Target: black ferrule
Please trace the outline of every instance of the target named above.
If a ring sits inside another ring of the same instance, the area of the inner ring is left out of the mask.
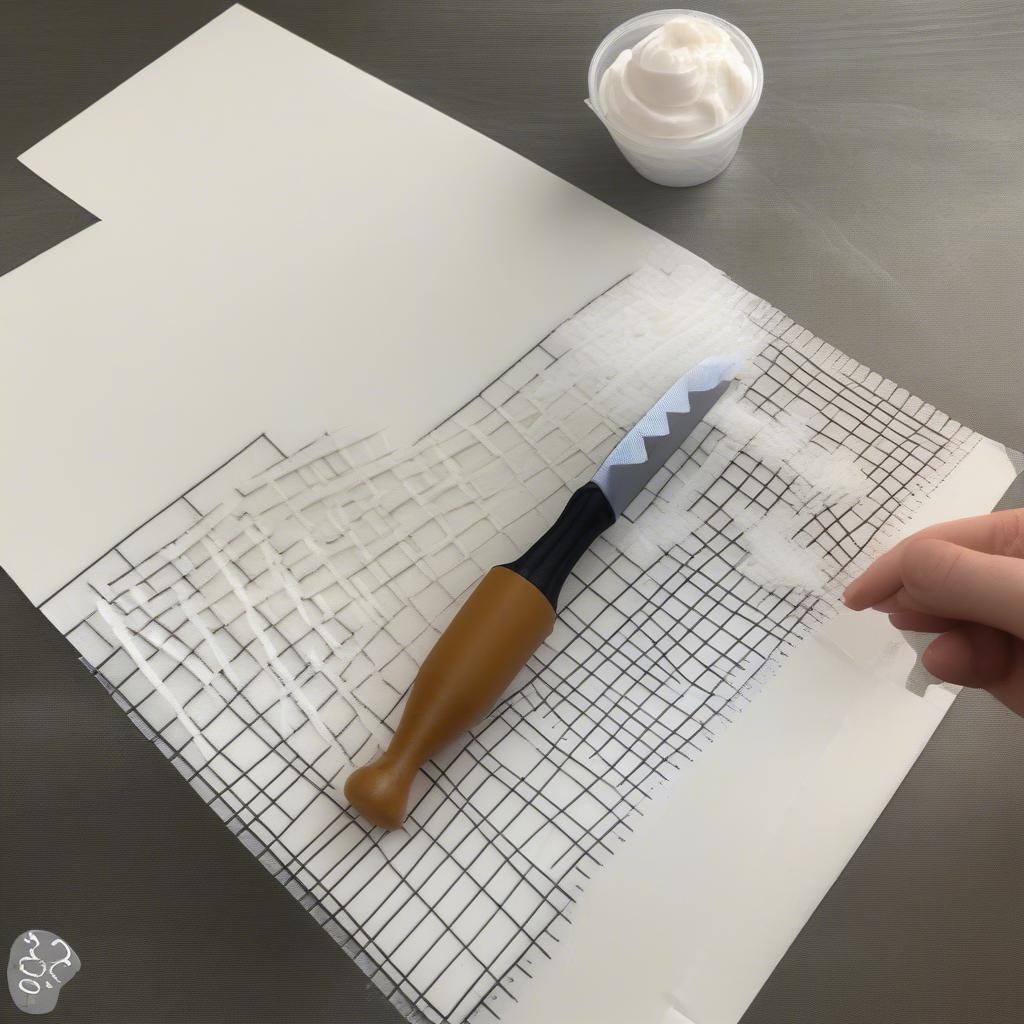
[[[596,538],[615,521],[615,515],[604,493],[596,483],[590,482],[574,492],[556,522],[521,557],[505,566],[532,583],[556,610],[559,593],[566,579],[578,560]]]

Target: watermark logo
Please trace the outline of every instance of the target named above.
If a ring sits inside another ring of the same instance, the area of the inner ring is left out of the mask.
[[[11,948],[7,973],[9,991],[17,1007],[25,1013],[44,1014],[50,1012],[57,1004],[61,989],[70,982],[81,967],[80,958],[68,944],[56,934],[45,930],[36,929],[22,933],[16,938]]]

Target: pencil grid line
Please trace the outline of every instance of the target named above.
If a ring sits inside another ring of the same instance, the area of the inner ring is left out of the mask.
[[[222,467],[231,498],[213,507],[206,478],[46,602],[104,687],[240,838],[340,943],[399,1010],[413,1019],[452,1020],[496,1015],[537,956],[548,956],[585,882],[628,835],[632,816],[752,700],[795,643],[834,609],[834,593],[765,586],[751,579],[743,521],[784,513],[796,544],[815,552],[835,588],[971,448],[976,435],[807,333],[702,264],[659,262],[639,270],[567,321],[450,418],[414,445],[394,450],[382,436],[327,435],[287,458],[262,436]],[[594,544],[567,582],[556,630],[482,725],[426,766],[414,792],[407,829],[391,834],[368,828],[345,804],[340,788],[351,765],[368,761],[394,728],[414,669],[482,572],[518,553],[543,530],[627,428],[682,370],[722,345],[721,335],[746,348],[752,364],[735,401],[767,421],[793,415],[808,424],[813,445],[852,455],[867,481],[864,492],[847,502],[814,501],[793,467],[758,458],[713,416],[699,426],[623,518],[637,535],[660,508],[685,516],[686,530],[639,552],[614,531]],[[144,652],[144,667],[111,637],[111,616]],[[183,709],[179,717],[152,683],[154,673]],[[204,757],[186,722],[211,746]],[[622,332],[635,341],[624,360]],[[714,482],[694,489],[702,471]]]

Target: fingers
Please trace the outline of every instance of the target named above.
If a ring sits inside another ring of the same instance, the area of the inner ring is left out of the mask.
[[[923,655],[924,666],[937,678],[960,685],[984,687],[1016,713],[1024,716],[1024,508],[941,524],[915,534],[875,561],[845,592],[842,600],[853,610],[872,608],[888,613],[891,623],[898,629],[940,633]]]
[[[923,666],[938,679],[958,685],[984,688],[1016,714],[1024,716],[1024,642],[984,626],[963,624],[941,635],[929,645],[922,658]]]
[[[914,611],[896,611],[888,616],[890,622],[896,629],[915,632],[941,633],[951,629],[958,625],[956,620],[949,619]]]
[[[1024,637],[1024,559],[981,553],[943,540],[921,539],[907,545],[901,559],[902,589],[896,592],[896,602],[905,601],[897,610],[919,611],[945,618],[964,620],[994,627],[1019,637]]]
[[[926,601],[924,605],[914,598],[906,588],[902,587],[891,596],[872,606],[872,610],[878,611],[891,615],[902,615],[902,614],[927,616],[936,617],[927,609],[931,607],[931,603]],[[954,623],[958,620],[948,620]]]
[[[941,539],[977,551],[1014,557],[1024,557],[1024,509],[1016,509],[939,524],[926,529],[905,540],[875,561],[864,573],[850,584],[843,597],[847,606],[857,611],[876,605],[892,595],[902,586],[902,558],[908,546],[922,539]]]
[[[965,623],[944,633],[931,643],[922,656],[922,663],[931,674],[944,681],[963,686],[980,687],[994,684],[1005,678],[1013,670],[1015,657],[1015,640],[1008,635],[989,627]]]

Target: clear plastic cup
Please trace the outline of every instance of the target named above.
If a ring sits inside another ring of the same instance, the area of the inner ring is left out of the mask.
[[[733,159],[741,140],[743,129],[758,105],[763,87],[763,66],[757,50],[746,34],[730,23],[713,15],[697,11],[672,9],[652,12],[632,18],[609,33],[598,47],[591,61],[588,74],[588,105],[605,125],[622,154],[642,176],[658,184],[677,187],[701,184],[721,173]],[[599,85],[605,71],[621,53],[673,18],[684,15],[700,17],[715,23],[727,32],[752,72],[754,89],[747,103],[726,122],[703,134],[687,138],[665,139],[642,136],[608,122],[600,106]]]

